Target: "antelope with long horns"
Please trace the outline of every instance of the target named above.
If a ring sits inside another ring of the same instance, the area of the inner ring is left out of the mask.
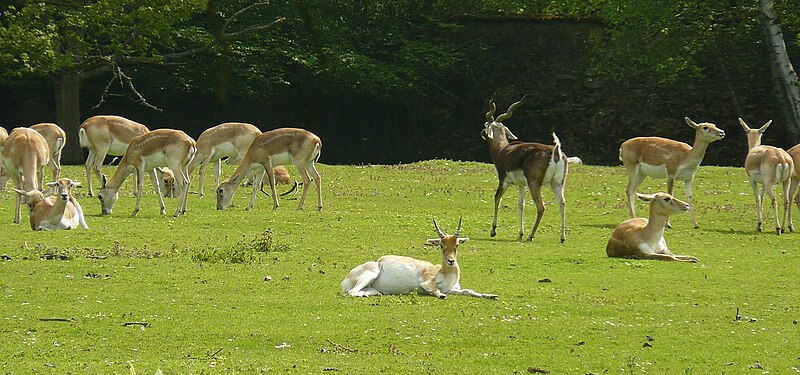
[[[490,236],[495,237],[498,218],[498,211],[502,196],[511,185],[518,186],[519,240],[522,240],[524,233],[524,218],[523,214],[526,189],[529,190],[537,209],[536,219],[527,240],[533,239],[545,210],[541,193],[542,184],[548,183],[552,189],[559,204],[561,219],[561,227],[560,242],[564,242],[566,238],[564,187],[568,170],[566,154],[562,151],[560,142],[556,134],[552,133],[554,144],[553,146],[530,142],[510,142],[519,139],[501,122],[512,117],[513,111],[523,103],[525,96],[520,101],[513,103],[506,112],[494,118],[496,107],[493,97],[489,103],[489,110],[486,114],[486,121],[481,135],[488,143],[492,160],[495,165],[499,181],[494,200],[494,216]]]
[[[497,299],[497,295],[492,294],[480,293],[470,289],[462,289],[460,285],[460,268],[456,259],[458,245],[470,239],[466,237],[459,237],[462,229],[462,222],[460,218],[458,228],[453,235],[447,235],[440,228],[434,218],[434,226],[439,238],[427,240],[427,245],[439,245],[443,256],[440,264],[433,264],[426,261],[404,256],[389,255],[383,256],[376,261],[367,262],[352,269],[341,283],[343,294],[360,297],[365,297],[383,294],[408,294],[415,291],[446,299],[448,294],[457,294],[480,298]]]

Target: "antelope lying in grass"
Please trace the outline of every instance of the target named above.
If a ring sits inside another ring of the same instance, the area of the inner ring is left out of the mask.
[[[498,211],[502,196],[510,185],[517,185],[519,189],[518,199],[519,225],[519,240],[521,241],[524,234],[524,220],[523,215],[526,188],[528,189],[537,207],[537,213],[536,220],[527,239],[532,240],[536,232],[545,209],[541,193],[542,184],[548,183],[553,190],[559,205],[561,216],[561,242],[565,242],[565,209],[564,186],[568,170],[567,163],[567,156],[562,152],[560,142],[557,136],[553,133],[554,146],[545,145],[531,142],[508,142],[517,138],[501,121],[511,118],[514,109],[521,105],[525,97],[519,101],[512,104],[505,113],[493,118],[496,108],[493,98],[489,103],[490,110],[486,115],[486,121],[482,134],[483,139],[488,141],[492,160],[495,165],[499,182],[495,195],[494,215],[491,233],[493,238],[496,234]]]
[[[4,172],[8,174],[13,181],[13,185],[17,190],[28,191],[38,190],[42,187],[37,185],[41,179],[37,177],[42,175],[44,165],[48,165],[50,152],[46,140],[37,132],[29,128],[15,128],[3,143],[2,162]],[[14,223],[19,225],[22,197],[17,194]]]
[[[132,216],[136,216],[139,212],[143,181],[145,173],[152,172],[154,181],[158,181],[155,170],[156,167],[168,166],[172,171],[177,171],[176,182],[176,190],[180,195],[174,216],[185,215],[189,183],[188,166],[196,152],[195,141],[182,131],[170,129],[158,129],[134,138],[131,142],[112,177],[108,179],[103,176],[103,185],[97,196],[101,203],[103,214],[110,214],[118,197],[118,192],[122,184],[131,173],[135,173],[135,187],[136,203]],[[165,207],[162,194],[158,191],[161,215],[165,215]]]
[[[650,203],[650,210],[649,219],[639,218],[628,219],[617,226],[608,242],[606,250],[608,257],[647,259],[688,262],[698,262],[697,257],[673,254],[668,248],[664,236],[665,225],[670,214],[687,212],[691,208],[688,203],[681,201],[666,193],[658,193],[646,195],[636,193],[639,198]]]
[[[459,238],[462,227],[461,219],[457,231],[452,235],[445,235],[434,219],[434,225],[439,238],[427,240],[427,244],[440,246],[442,253],[442,263],[435,265],[429,262],[408,257],[391,255],[383,256],[376,261],[371,261],[358,266],[351,270],[341,284],[343,294],[359,297],[365,297],[383,294],[408,294],[415,291],[435,296],[441,299],[446,299],[447,294],[458,294],[481,298],[498,299],[497,295],[480,293],[469,289],[460,289],[460,268],[456,259],[458,245],[469,240],[469,238]]]
[[[72,195],[72,189],[81,185],[67,178],[62,178],[54,182],[46,184],[56,189],[56,196],[44,197],[43,193],[37,190],[25,191],[14,189],[19,195],[25,197],[29,208],[31,229],[36,230],[49,230],[74,229],[80,226],[84,229],[88,229],[82,208]]]
[[[627,140],[620,146],[619,157],[626,169],[628,174],[627,194],[630,218],[636,217],[634,199],[637,188],[647,176],[666,178],[667,182],[667,193],[672,194],[675,180],[685,181],[686,198],[690,206],[690,216],[695,229],[699,227],[692,204],[692,181],[710,143],[724,138],[725,132],[711,123],[696,123],[685,116],[684,121],[695,130],[695,138],[693,146],[666,138],[656,137],[638,137]],[[666,227],[670,227],[669,221]]]
[[[85,165],[87,180],[88,196],[94,195],[91,182],[91,171],[94,170],[98,178],[102,181],[104,177],[101,168],[106,155],[119,156],[124,155],[130,143],[134,137],[147,133],[149,130],[146,126],[119,116],[102,115],[90,117],[81,124],[79,130],[79,140],[81,148],[88,148],[89,152]]]
[[[279,128],[261,134],[255,138],[231,177],[223,181],[217,188],[217,210],[224,210],[229,203],[236,189],[241,183],[245,177],[255,173],[255,179],[250,201],[246,211],[252,208],[263,177],[267,175],[275,210],[279,205],[276,193],[274,167],[293,163],[303,178],[303,190],[297,210],[302,210],[312,178],[316,184],[318,199],[317,209],[322,210],[321,187],[321,178],[315,167],[315,163],[320,157],[322,144],[320,138],[307,130],[295,128]]]
[[[30,126],[30,128],[40,133],[46,140],[51,153],[50,160],[48,164],[52,170],[53,176],[53,181],[57,181],[60,177],[61,165],[61,157],[62,151],[66,142],[66,135],[63,129],[53,123],[40,123]]]
[[[772,119],[760,128],[756,129],[749,128],[743,119],[739,118],[740,123],[748,138],[748,152],[745,162],[745,169],[754,193],[757,209],[757,231],[762,231],[763,211],[763,197],[765,192],[770,196],[775,221],[776,231],[779,236],[782,232],[782,228],[785,227],[787,215],[791,224],[791,215],[789,195],[789,183],[795,167],[791,156],[783,149],[771,146],[761,145],[762,135],[771,124]],[[783,188],[782,193],[784,201],[784,212],[782,225],[779,221],[776,200],[774,193],[774,187],[777,183],[781,183]],[[759,194],[758,183],[762,183],[762,189]]]

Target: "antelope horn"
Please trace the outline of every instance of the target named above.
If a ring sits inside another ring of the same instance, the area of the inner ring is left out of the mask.
[[[440,228],[437,223],[434,217],[433,222],[435,226],[435,229],[437,233],[440,238],[444,238],[445,236],[445,235]]]
[[[489,102],[489,112],[486,113],[486,120],[489,122],[494,122],[494,118],[493,116],[496,110],[495,99],[495,97],[492,97]]]
[[[458,227],[455,233],[454,234],[455,237],[458,237],[460,235],[462,228],[462,217],[460,217]]]
[[[512,104],[511,104],[506,113],[504,113],[498,116],[495,121],[500,122],[507,119],[511,118],[513,111],[521,105],[522,105],[524,101],[527,96],[527,94],[524,96],[518,101]]]

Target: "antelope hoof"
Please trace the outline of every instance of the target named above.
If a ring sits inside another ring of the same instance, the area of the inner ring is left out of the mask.
[[[166,214],[166,213],[165,209],[161,209],[160,211],[160,215],[165,216]]]
[[[520,234],[518,237],[517,241],[520,242],[522,242],[523,236],[523,234]]]
[[[758,223],[757,228],[756,227],[757,232],[762,232],[762,224],[760,223]]]
[[[782,229],[779,227],[777,227],[776,230],[777,235],[781,235],[782,233]]]
[[[529,236],[528,236],[526,240],[527,241],[532,241],[533,239],[533,235]]]
[[[498,295],[490,294],[485,294],[484,297],[488,299],[498,300],[496,299],[498,299]]]
[[[560,240],[561,243],[565,243],[565,239],[566,240],[563,236]]]
[[[438,297],[438,298],[443,300],[447,299],[447,295],[445,294],[440,294]]]
[[[321,212],[323,207],[322,206],[318,206],[317,209],[317,211]]]
[[[699,229],[699,225],[695,223],[694,225],[694,229]]]
[[[665,226],[667,227],[665,228],[671,229],[672,229],[672,228],[671,224],[668,220]]]
[[[493,237],[497,236],[496,235],[496,227],[492,227],[490,232],[490,236]]]
[[[132,217],[136,217],[139,211],[138,209],[136,210],[134,210],[132,214]]]

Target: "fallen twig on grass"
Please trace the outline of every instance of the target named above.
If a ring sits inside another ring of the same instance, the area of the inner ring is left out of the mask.
[[[125,322],[120,325],[124,326],[128,326],[137,325],[145,327],[148,327],[152,324],[148,322]]]
[[[329,339],[326,339],[326,341],[332,345],[341,349],[347,352],[355,353],[359,351],[358,350],[352,349],[337,343],[336,343]]]

